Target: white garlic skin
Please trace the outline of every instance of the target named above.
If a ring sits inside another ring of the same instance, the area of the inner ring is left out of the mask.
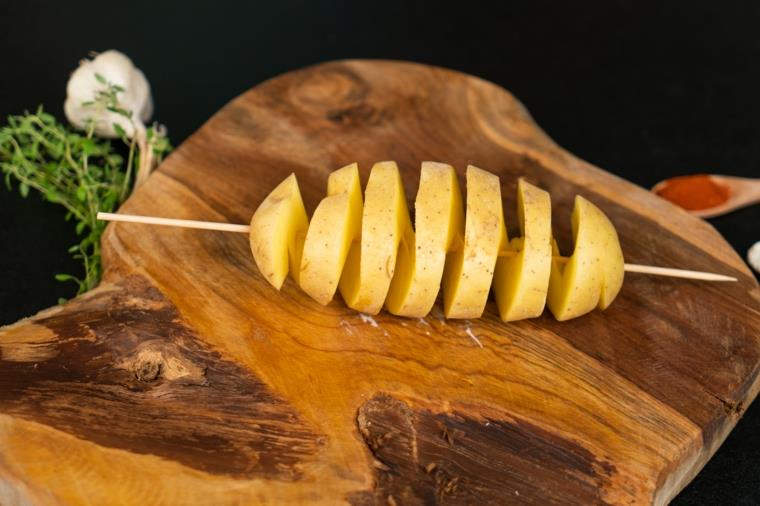
[[[143,73],[137,68],[127,56],[117,50],[109,50],[99,54],[92,60],[83,60],[80,65],[72,74],[67,85],[67,96],[64,106],[65,115],[72,125],[80,129],[87,129],[89,119],[95,120],[94,132],[98,137],[111,138],[118,137],[112,123],[120,125],[131,139],[134,134],[135,127],[139,130],[144,128],[144,124],[148,122],[153,112],[153,103],[149,84]],[[82,103],[94,101],[97,91],[106,89],[106,85],[98,82],[95,73],[102,75],[108,82],[123,87],[125,91],[119,92],[117,96],[120,106],[133,113],[132,121],[119,114],[106,110],[95,105],[83,106]]]
[[[748,262],[754,270],[760,273],[760,240],[753,245],[753,246],[749,248],[747,255]]]

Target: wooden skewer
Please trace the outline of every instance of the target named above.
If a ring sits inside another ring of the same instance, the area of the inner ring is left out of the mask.
[[[166,226],[233,232],[240,233],[250,233],[250,225],[202,221],[178,219],[174,219],[146,216],[133,215],[97,212],[97,220],[125,222]]]
[[[101,220],[178,227],[241,233],[250,233],[250,225],[178,219],[174,219],[146,216],[98,212],[97,219]],[[709,281],[738,281],[737,278],[720,274],[707,272],[627,263],[623,265],[626,272],[638,273],[671,277]]]
[[[654,275],[683,278],[710,281],[730,281],[735,282],[739,280],[734,277],[713,273],[698,271],[661,267],[636,264],[631,264],[625,263],[625,272],[640,273]]]

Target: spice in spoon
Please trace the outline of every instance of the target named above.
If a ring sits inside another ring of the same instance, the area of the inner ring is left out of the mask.
[[[660,188],[656,190],[656,194],[687,210],[702,210],[712,208],[722,204],[728,200],[730,192],[729,188],[717,182],[708,175],[702,174],[676,177],[665,180]]]

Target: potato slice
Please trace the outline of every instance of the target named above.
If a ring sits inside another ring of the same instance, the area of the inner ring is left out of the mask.
[[[251,220],[249,241],[254,259],[261,273],[276,289],[280,289],[289,271],[297,282],[304,238],[308,227],[308,220],[295,174],[291,174],[272,191],[256,210]]]
[[[332,172],[328,179],[327,195],[320,203],[313,214],[305,240],[299,281],[302,289],[318,302],[324,305],[331,301],[337,288],[349,249],[354,241],[358,241],[361,231],[362,209],[363,205],[358,165],[354,163]]]
[[[618,293],[622,285],[624,276],[624,258],[615,228],[603,212],[593,204],[582,197],[576,196],[572,219],[572,227],[575,245],[573,255],[567,259],[559,258],[559,252],[555,242],[554,247],[555,258],[552,263],[547,304],[557,320],[562,321],[580,316],[589,312],[596,308],[604,309],[610,305]]]
[[[512,239],[506,250],[496,263],[493,285],[493,290],[502,320],[507,322],[540,316],[544,310],[547,294],[552,261],[552,241],[550,196],[547,192],[520,179],[517,190],[517,208],[521,237]]]
[[[485,307],[494,273],[494,268],[499,252],[506,247],[507,237],[504,222],[499,177],[473,166],[468,166],[466,173],[467,194],[465,230],[463,247],[451,253],[445,268],[443,283],[444,297],[444,313],[447,318],[476,318],[481,316]]]
[[[385,304],[387,310],[393,314],[411,317],[423,317],[429,313],[439,292],[447,254],[455,240],[461,244],[461,237],[463,226],[462,198],[455,170],[451,165],[433,162],[423,162],[417,196],[415,202],[415,232],[406,234],[399,247],[396,269]]]
[[[372,168],[365,192],[365,203],[362,214],[361,241],[353,245],[349,252],[339,284],[339,289],[346,303],[350,308],[369,314],[377,314],[382,307],[395,271],[397,253],[402,237],[409,237],[412,230],[399,170],[395,162],[390,161],[376,163]]]

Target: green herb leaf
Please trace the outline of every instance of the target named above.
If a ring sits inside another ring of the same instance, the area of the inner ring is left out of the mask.
[[[127,136],[126,132],[122,126],[117,123],[114,122],[112,125],[114,130],[119,137],[126,138]]]
[[[82,151],[85,156],[89,156],[98,150],[97,149],[96,144],[93,139],[83,139],[81,146]]]
[[[106,79],[103,75],[99,73],[95,73],[95,78],[99,83],[104,84],[108,84],[107,80]]]

